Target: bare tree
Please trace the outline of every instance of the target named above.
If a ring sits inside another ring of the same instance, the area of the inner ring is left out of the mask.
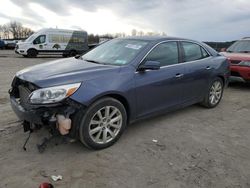
[[[137,30],[136,29],[132,29],[131,34],[132,36],[136,36],[137,34]]]
[[[21,23],[14,21],[13,21],[9,23],[9,29],[14,39],[15,38],[16,39],[20,37],[20,36],[22,25]]]
[[[9,27],[8,28],[7,24],[5,24],[3,25],[2,26],[3,38],[8,39],[10,38],[10,34]]]
[[[0,38],[3,37],[1,38],[7,39],[12,38],[17,39],[26,38],[30,36],[30,35],[34,33],[30,28],[23,27],[21,23],[14,21],[11,22],[7,24],[1,25],[0,26]]]
[[[34,32],[29,28],[25,28],[27,27],[23,28],[22,33],[22,38],[26,38],[33,34]]]
[[[1,24],[0,26],[0,39],[4,38],[3,37],[3,29]]]
[[[140,36],[144,36],[144,32],[143,31],[139,31],[138,34]]]

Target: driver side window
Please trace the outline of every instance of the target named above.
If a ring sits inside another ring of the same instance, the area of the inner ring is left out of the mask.
[[[40,44],[45,43],[46,39],[46,35],[41,35],[37,37],[33,42],[33,44]]]
[[[160,67],[170,65],[179,63],[178,62],[178,49],[177,42],[166,42],[158,45],[152,50],[144,60],[144,62],[149,61],[156,61],[160,62]]]

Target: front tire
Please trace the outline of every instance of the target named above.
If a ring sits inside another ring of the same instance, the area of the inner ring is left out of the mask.
[[[217,106],[220,102],[223,95],[224,86],[223,82],[221,78],[218,77],[212,81],[210,85],[209,89],[202,103],[201,104],[205,107],[209,108],[213,108]]]
[[[85,113],[81,121],[79,130],[79,134],[81,142],[88,147],[94,149],[103,149],[108,147],[112,145],[119,139],[123,132],[126,126],[127,122],[127,116],[126,111],[122,103],[115,99],[110,97],[106,97],[97,101],[90,106]]]
[[[31,58],[36,57],[38,53],[37,50],[33,49],[29,49],[27,52],[27,57]]]

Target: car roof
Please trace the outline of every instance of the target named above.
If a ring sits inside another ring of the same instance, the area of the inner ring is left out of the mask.
[[[171,40],[180,40],[192,42],[197,43],[204,47],[205,48],[209,51],[211,55],[216,56],[218,55],[218,52],[217,52],[209,46],[202,42],[200,42],[190,39],[181,38],[177,37],[163,36],[131,36],[129,37],[125,37],[125,39],[132,39],[148,41],[154,43],[158,43],[162,41]]]
[[[142,40],[153,41],[157,41],[172,40],[188,40],[192,41],[193,40],[182,38],[177,37],[163,36],[132,36],[128,37],[124,37],[127,39],[133,39]]]

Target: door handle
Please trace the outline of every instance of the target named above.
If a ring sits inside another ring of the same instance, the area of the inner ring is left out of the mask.
[[[213,68],[209,66],[208,67],[207,65],[206,70],[211,70]]]
[[[180,78],[184,76],[184,74],[177,73],[175,77],[178,78]]]

